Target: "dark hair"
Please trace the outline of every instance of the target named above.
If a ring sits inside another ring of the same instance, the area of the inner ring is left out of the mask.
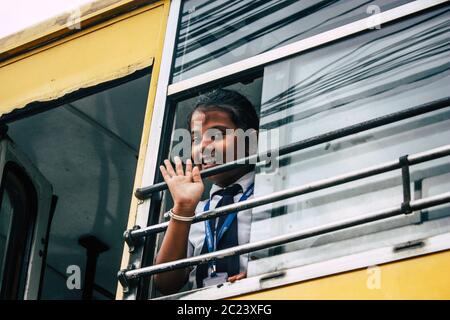
[[[205,111],[209,109],[217,109],[225,111],[230,115],[231,119],[236,126],[244,130],[244,131],[251,128],[258,130],[259,124],[259,120],[254,107],[248,99],[236,91],[225,89],[216,89],[200,95],[197,100],[194,108],[188,116],[188,126],[190,129],[190,124],[193,113],[197,110]]]

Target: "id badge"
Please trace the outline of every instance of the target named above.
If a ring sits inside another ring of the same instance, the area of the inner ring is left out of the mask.
[[[203,280],[203,287],[212,286],[220,284],[227,282],[228,278],[228,273],[224,272],[217,272],[216,271],[215,276],[209,276]]]

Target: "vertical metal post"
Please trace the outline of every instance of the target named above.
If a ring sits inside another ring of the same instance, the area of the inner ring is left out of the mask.
[[[412,210],[410,206],[411,197],[410,182],[410,176],[409,165],[408,156],[406,155],[401,157],[400,156],[399,160],[401,167],[402,173],[403,195],[403,201],[401,205],[401,209],[404,214],[408,214],[412,213]]]
[[[97,238],[91,235],[87,235],[79,238],[78,243],[86,249],[86,254],[87,258],[85,270],[84,287],[83,285],[82,298],[84,300],[92,300],[95,280],[97,261],[99,254],[108,250],[109,250],[109,247]]]

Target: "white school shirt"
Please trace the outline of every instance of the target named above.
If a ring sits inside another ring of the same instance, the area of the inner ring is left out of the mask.
[[[197,256],[200,255],[202,250],[205,239],[205,220],[191,225],[188,241],[187,253],[187,257]],[[251,217],[251,209],[241,211],[237,214],[238,228],[238,244],[241,245],[249,242],[250,238]],[[234,203],[237,203],[243,194],[250,186],[254,182],[255,172],[249,172],[232,184],[239,184],[243,191],[234,196]],[[189,288],[193,289],[197,288],[196,281],[196,267],[193,267],[189,275]],[[248,254],[244,254],[240,256],[240,272],[243,272],[247,270]],[[208,200],[199,201],[194,214],[198,215],[204,211],[204,208]],[[220,195],[214,195],[210,203],[210,209],[215,209],[222,196]],[[210,196],[222,188],[216,185],[213,185],[210,191]],[[253,194],[248,198],[249,199],[253,198]]]

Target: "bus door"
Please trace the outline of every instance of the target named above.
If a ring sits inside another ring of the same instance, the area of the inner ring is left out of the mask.
[[[0,299],[14,300],[19,299],[39,299],[40,284],[43,277],[51,215],[57,198],[53,196],[52,186],[25,155],[19,150],[11,139],[3,133],[0,137],[0,176],[1,180],[0,191]]]

